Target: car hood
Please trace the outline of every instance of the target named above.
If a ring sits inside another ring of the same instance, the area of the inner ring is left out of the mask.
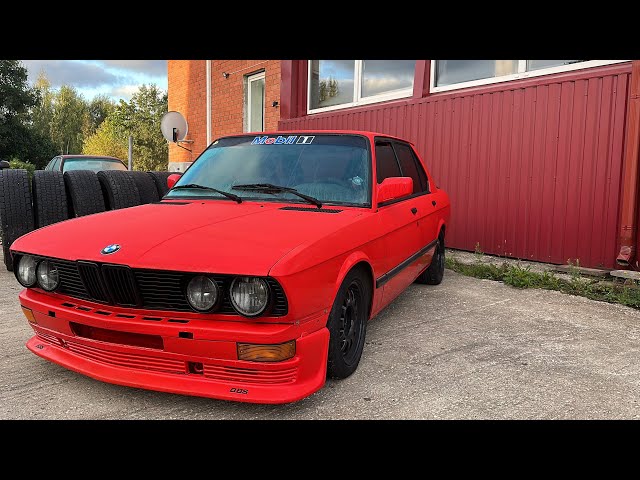
[[[15,251],[70,260],[87,260],[106,263],[125,264],[135,268],[163,269],[180,271],[259,275],[266,275],[275,263],[294,248],[345,227],[363,213],[363,209],[345,208],[339,213],[324,213],[311,206],[290,205],[297,210],[283,209],[286,205],[279,203],[244,202],[240,204],[223,200],[202,200],[149,204],[76,218],[41,228],[21,237],[13,243],[11,249]],[[120,244],[120,249],[111,255],[101,254],[102,248],[112,244]],[[336,210],[340,207],[327,207]]]

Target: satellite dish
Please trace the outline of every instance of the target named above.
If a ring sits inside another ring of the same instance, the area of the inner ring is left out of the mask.
[[[182,114],[176,111],[170,111],[165,113],[161,121],[161,130],[164,137],[167,141],[175,143],[183,141],[188,133],[188,125],[186,120]]]

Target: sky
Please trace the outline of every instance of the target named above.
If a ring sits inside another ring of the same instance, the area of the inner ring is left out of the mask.
[[[44,72],[54,90],[63,85],[73,86],[86,100],[90,100],[99,94],[107,95],[117,102],[121,99],[128,101],[133,93],[143,84],[156,84],[162,91],[167,91],[167,60],[21,60],[28,71],[29,81],[32,85],[37,79],[40,72]]]

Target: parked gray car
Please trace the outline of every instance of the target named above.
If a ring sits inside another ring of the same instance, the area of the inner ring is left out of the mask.
[[[50,160],[44,169],[45,170],[59,171],[64,172],[72,170],[91,170],[95,172],[109,170],[115,170],[126,171],[127,167],[123,161],[115,157],[90,155],[59,155]]]

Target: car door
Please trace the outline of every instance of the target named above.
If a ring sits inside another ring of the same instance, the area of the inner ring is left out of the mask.
[[[419,226],[421,238],[421,243],[420,247],[423,254],[417,260],[420,265],[422,270],[430,264],[438,234],[437,229],[438,225],[436,212],[437,206],[429,187],[428,178],[422,164],[411,145],[405,142],[394,141],[393,145],[403,176],[408,176],[414,179],[414,195],[416,199],[416,205],[417,211],[416,215]]]
[[[408,196],[391,200],[378,205],[379,228],[385,233],[384,242],[386,253],[379,265],[379,271],[384,272],[376,280],[376,286],[383,289],[382,306],[387,305],[412,282],[420,272],[412,257],[421,249],[422,241],[418,213],[421,202],[414,194]],[[377,138],[375,144],[377,183],[380,184],[386,178],[403,176],[391,139]]]

